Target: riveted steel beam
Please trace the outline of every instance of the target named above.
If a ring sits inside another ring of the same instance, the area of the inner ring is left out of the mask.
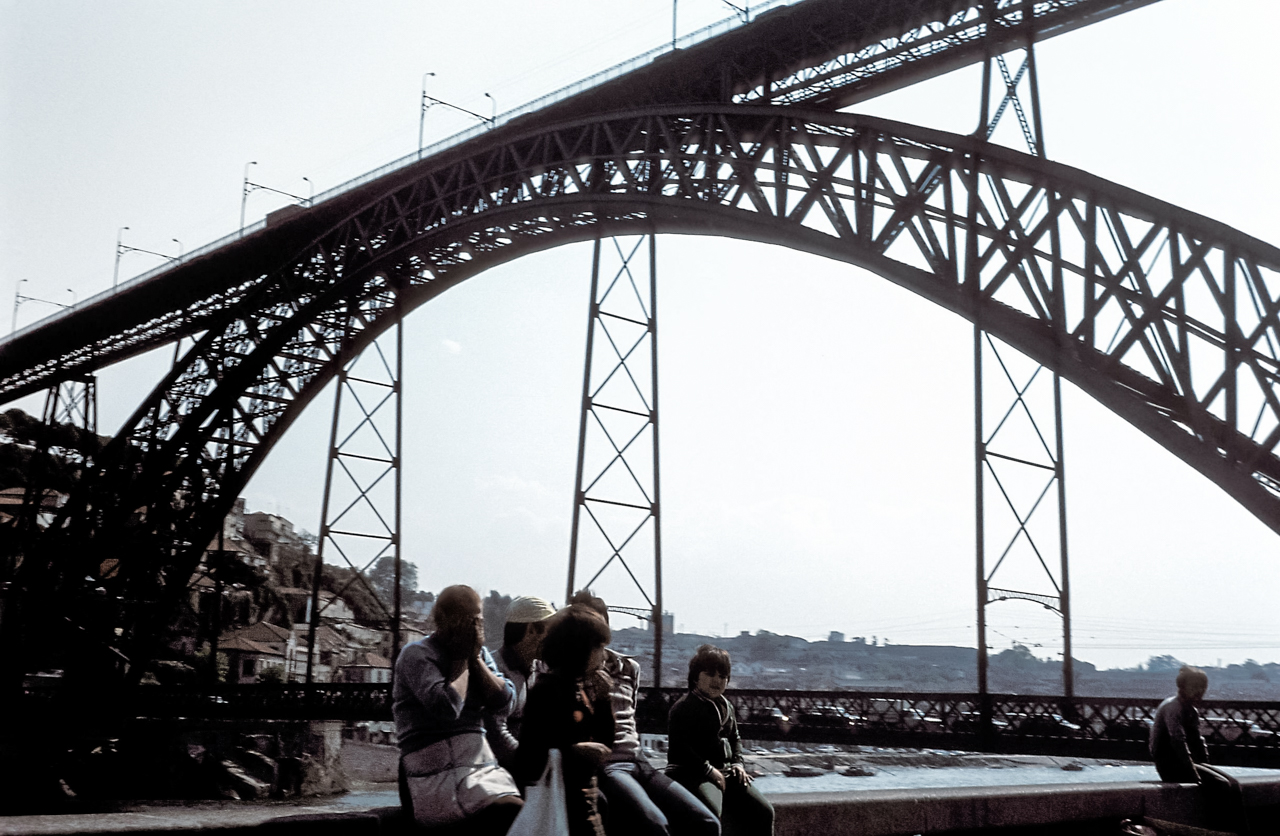
[[[99,642],[133,659],[130,649],[191,575],[197,553],[275,440],[329,379],[395,319],[397,286],[406,311],[493,265],[564,243],[611,235],[671,232],[721,235],[781,244],[866,268],[971,320],[980,317],[985,331],[1071,381],[1206,475],[1270,526],[1280,532],[1280,250],[1229,227],[1076,170],[966,137],[865,117],[770,107],[726,105],[637,111],[536,130],[422,167],[417,178],[382,193],[287,258],[209,326],[103,453],[95,486],[68,502],[69,525],[41,545],[41,558],[24,562],[21,583],[57,614],[88,576],[121,600],[121,623]],[[111,580],[97,577],[105,557],[119,561]],[[962,285],[965,261],[972,260],[976,286]],[[925,171],[942,186],[922,191]],[[903,232],[886,238],[891,222]]]

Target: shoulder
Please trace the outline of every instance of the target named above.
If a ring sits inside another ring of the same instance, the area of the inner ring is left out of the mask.
[[[621,654],[611,648],[606,648],[606,669],[613,675],[621,674],[638,679],[640,668],[638,661],[632,656]]]
[[[691,697],[691,693],[684,693],[672,706],[670,710],[671,716],[687,716],[698,712],[700,700]]]
[[[428,637],[405,645],[401,650],[397,659],[396,665],[420,665],[427,661],[435,661],[438,657],[438,651]]]

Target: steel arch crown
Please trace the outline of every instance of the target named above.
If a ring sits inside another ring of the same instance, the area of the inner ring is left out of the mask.
[[[128,524],[129,511],[145,505],[147,535],[172,581],[154,580],[155,563],[137,560],[150,579],[137,581],[122,561],[117,583],[138,583],[132,597],[150,602],[174,595],[220,517],[287,425],[350,356],[392,323],[398,292],[407,311],[494,264],[571,241],[639,231],[715,234],[779,244],[862,266],[969,319],[1064,376],[1202,472],[1275,530],[1280,531],[1280,397],[1276,383],[1280,367],[1280,250],[1234,229],[1079,171],[965,137],[867,117],[764,106],[716,105],[617,113],[527,132],[424,161],[414,181],[385,192],[321,236],[273,275],[245,278],[257,286],[211,328],[135,414],[115,443],[116,466],[92,500],[100,520],[99,538]]]

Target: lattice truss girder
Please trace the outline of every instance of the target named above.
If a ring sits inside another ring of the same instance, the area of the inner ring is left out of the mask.
[[[990,51],[1000,52],[1043,40],[1149,4],[1156,0],[999,0],[989,5],[991,22],[984,17],[981,0],[834,0],[812,1],[769,11],[750,26],[729,33],[716,49],[703,45],[681,57],[669,56],[649,67],[567,102],[554,119],[578,118],[572,114],[612,111],[621,99],[636,108],[691,102],[779,103],[834,110],[984,59]],[[0,379],[0,396],[16,397],[45,387],[70,373],[92,371],[173,340],[199,333],[252,294],[269,275],[248,273],[190,305],[142,319],[117,311],[110,315],[127,321],[114,334],[82,342],[62,336],[57,349],[39,345],[40,359],[6,364]]]
[[[104,537],[141,518],[183,581],[224,511],[292,416],[343,363],[342,345],[355,352],[392,321],[395,282],[405,284],[408,307],[491,265],[530,251],[603,234],[660,230],[729,234],[793,246],[865,266],[969,318],[979,309],[984,329],[1072,380],[1201,470],[1273,527],[1280,531],[1280,391],[1280,250],[1222,225],[1075,170],[963,137],[859,116],[740,106],[628,113],[540,131],[425,168],[417,181],[380,197],[323,236],[283,270],[263,281],[211,326],[125,427],[93,508]],[[976,261],[977,292],[961,285],[969,255]],[[971,254],[966,227],[976,218]]]
[[[1033,39],[1037,41],[1146,4],[1154,0],[997,0],[993,2],[938,2],[934,0],[901,0],[892,4],[877,3],[861,10],[864,32],[879,33],[871,38],[860,38],[855,45],[833,44],[827,60],[804,62],[800,68],[766,79],[735,93],[732,100],[739,103],[771,102],[779,104],[844,107],[885,91],[885,78],[897,76],[913,79],[920,68],[945,58],[951,67],[960,66],[989,49],[999,52]],[[830,38],[825,32],[813,32],[811,37],[820,43]],[[899,24],[902,19],[911,21],[906,27]]]

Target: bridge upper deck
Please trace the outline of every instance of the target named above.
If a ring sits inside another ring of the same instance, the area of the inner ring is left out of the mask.
[[[546,125],[617,110],[620,101],[631,107],[694,102],[776,103],[834,110],[946,72],[1031,39],[1039,41],[1151,3],[1156,0],[1001,0],[987,13],[979,0],[805,0],[791,4],[777,0],[758,6],[750,23],[721,22],[500,116],[491,129],[477,127],[327,191],[305,211],[274,216],[195,251],[178,262],[151,271],[0,340],[0,400],[9,401],[74,375],[86,373],[203,329],[208,315],[233,305],[248,287],[374,198],[479,145],[501,141],[535,125]]]

